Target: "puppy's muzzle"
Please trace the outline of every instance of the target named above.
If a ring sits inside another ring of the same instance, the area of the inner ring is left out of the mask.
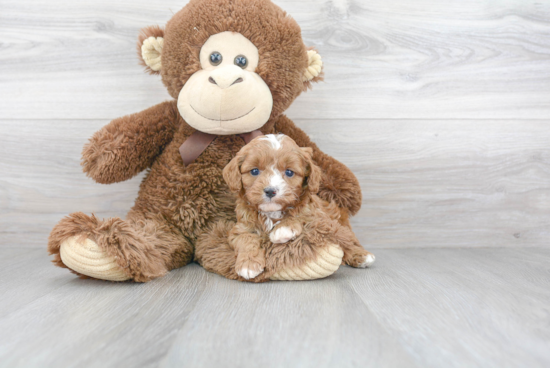
[[[264,192],[267,197],[271,199],[271,198],[275,197],[277,193],[276,189],[272,188],[273,187],[269,187],[264,189]]]

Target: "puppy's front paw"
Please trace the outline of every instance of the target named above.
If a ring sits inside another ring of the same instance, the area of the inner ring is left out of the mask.
[[[272,243],[285,243],[295,238],[296,234],[295,233],[291,228],[285,226],[277,228],[270,233],[270,239]]]
[[[364,268],[368,267],[374,263],[375,261],[375,256],[372,254],[370,253],[364,256],[362,261],[359,265],[360,268]]]
[[[372,265],[375,261],[375,257],[372,253],[365,251],[365,253],[357,254],[344,262],[353,267],[360,268],[366,268]]]
[[[237,274],[247,280],[253,279],[254,278],[261,274],[264,270],[264,265],[263,265],[258,262],[252,261],[253,260],[249,260],[244,262],[241,266],[237,268]]]

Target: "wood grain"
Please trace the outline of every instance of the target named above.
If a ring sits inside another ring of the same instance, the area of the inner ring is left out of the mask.
[[[388,329],[394,337],[398,337],[406,350],[421,367],[544,367],[550,365],[550,331],[547,327],[550,322],[550,279],[548,275],[549,249],[431,249],[378,251],[376,270],[366,275],[358,275],[359,271],[341,267],[340,276],[346,279],[380,323]]]
[[[83,145],[94,132],[108,121],[15,121],[0,121],[0,209],[0,244],[5,245],[16,244],[23,247],[34,246],[44,247],[52,227],[64,216],[72,212],[79,211],[96,214],[101,217],[124,216],[132,206],[143,174],[136,178],[120,184],[101,185],[86,177],[79,164]]]
[[[550,153],[548,121],[374,121],[354,120],[350,121],[300,121],[299,123],[323,149],[349,166],[359,179],[363,193],[363,208],[353,220],[353,225],[365,247],[432,247],[451,246],[470,247],[549,246],[550,224]]]
[[[185,366],[402,367],[550,367],[550,279],[548,275],[550,226],[550,1],[441,0],[370,0],[275,0],[300,23],[306,45],[317,47],[325,62],[325,81],[297,99],[287,113],[327,153],[345,163],[356,173],[363,189],[363,207],[352,223],[360,241],[377,255],[377,264],[367,271],[344,267],[325,280],[251,285],[228,280],[191,265],[171,272],[165,277],[146,284],[114,283],[78,279],[66,270],[52,267],[45,248],[49,231],[61,217],[78,210],[102,217],[123,216],[133,204],[143,173],[126,182],[107,186],[97,184],[83,175],[79,163],[82,146],[94,132],[114,118],[141,110],[169,98],[159,78],[146,75],[137,63],[135,44],[140,27],[165,23],[186,1],[86,1],[2,0],[0,16],[0,332],[0,367],[178,367]]]
[[[205,289],[208,278],[212,276],[196,265],[172,272],[163,278],[146,284],[128,283],[114,283],[95,280],[80,280],[63,269],[65,285],[57,288],[46,285],[40,290],[33,286],[38,275],[35,270],[47,270],[53,274],[57,272],[49,263],[45,250],[27,250],[31,256],[25,267],[12,268],[10,277],[2,279],[2,290],[17,291],[28,299],[34,299],[0,318],[0,367],[42,367],[46,366],[67,367],[82,367],[117,366],[146,367],[157,366],[157,361],[167,353],[178,330],[187,320],[187,316]],[[28,286],[10,284],[11,279],[20,279],[26,276]],[[10,258],[2,257],[2,263],[8,263]],[[2,256],[10,250],[2,249]]]
[[[360,180],[363,192],[363,208],[353,220],[354,229],[365,247],[494,247],[533,246],[548,247],[550,214],[550,134],[547,121],[478,121],[322,120],[296,120],[297,124],[306,130],[321,149],[348,165]],[[127,182],[110,185],[100,185],[85,177],[79,165],[80,150],[90,135],[108,121],[17,121],[0,121],[0,223],[0,246],[44,247],[50,230],[60,218],[72,212],[96,213],[99,217],[124,216],[134,202],[142,175]]]
[[[379,118],[439,118],[499,118],[506,119],[549,118],[550,111],[550,1],[512,0],[496,3],[491,0],[393,1],[321,0],[275,1],[300,23],[306,44],[317,47],[325,62],[326,80],[296,101],[288,112],[292,118]],[[169,98],[159,78],[145,75],[137,62],[135,44],[139,28],[152,24],[164,24],[185,2],[169,0],[151,2],[142,0],[113,2],[104,0],[67,2],[38,0],[31,1],[3,0],[0,16],[0,33],[3,51],[0,59],[0,119],[111,119],[141,110]]]
[[[239,284],[217,277],[216,282],[211,284],[189,316],[189,321],[180,331],[170,350],[160,363],[159,367],[178,367],[183,362],[195,367],[343,367],[416,367],[399,343],[399,339],[389,334],[385,327],[379,323],[343,279],[336,277],[308,282],[272,282],[262,285]]]
[[[0,367],[173,367],[190,366],[213,367],[428,367],[547,367],[550,363],[550,307],[549,249],[378,249],[376,266],[366,270],[343,267],[328,279],[302,282],[274,282],[253,285],[225,279],[192,265],[171,272],[165,277],[146,284],[116,283],[79,279],[65,271],[56,275],[58,283],[38,283],[45,270],[53,271],[43,250],[26,249],[27,263],[20,250],[0,248],[0,270],[9,269],[0,279],[0,289],[19,298],[18,307],[0,315]],[[14,302],[1,298],[0,309],[7,304]],[[12,282],[26,278],[28,285]]]
[[[18,310],[33,301],[74,280],[67,276],[67,270],[53,267],[48,260],[45,249],[31,249],[20,247],[13,248],[3,247],[0,251],[2,259],[0,263],[1,296],[0,309],[0,318],[8,315]]]

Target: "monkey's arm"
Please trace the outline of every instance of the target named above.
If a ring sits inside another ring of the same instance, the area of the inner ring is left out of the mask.
[[[94,134],[84,148],[82,154],[82,164],[84,172],[98,183],[107,184],[127,180],[149,167],[155,159],[172,139],[176,128],[177,115],[176,101],[166,101],[141,112],[115,119]]]
[[[304,131],[297,127],[290,119],[283,115],[275,125],[275,132],[280,132],[294,139],[299,146],[304,147],[311,147],[313,150],[313,158],[317,165],[319,165],[323,172],[322,181],[318,195],[323,199],[327,201],[333,201],[337,203],[339,207],[345,208],[349,211],[351,215],[355,215],[360,209],[362,201],[362,195],[360,186],[357,179],[350,169],[335,159],[324,153],[313,143]]]

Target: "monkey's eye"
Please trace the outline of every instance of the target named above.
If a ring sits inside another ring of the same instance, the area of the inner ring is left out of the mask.
[[[242,55],[237,55],[234,60],[234,64],[244,69],[248,64],[248,61],[246,57]]]
[[[288,177],[292,177],[294,176],[294,172],[292,170],[288,169],[285,171],[285,175]]]
[[[253,176],[255,176],[259,175],[260,171],[258,168],[253,168],[255,169],[250,170],[250,174]]]
[[[222,62],[223,58],[221,54],[219,52],[215,51],[211,53],[209,59],[210,59],[210,63],[215,66],[219,65]]]

